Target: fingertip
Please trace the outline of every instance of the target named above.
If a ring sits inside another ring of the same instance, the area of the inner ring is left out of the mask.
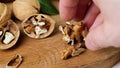
[[[97,47],[97,44],[94,42],[96,41],[93,41],[92,37],[88,35],[85,39],[85,44],[87,48],[88,49],[94,51],[101,49],[98,45]]]
[[[109,40],[106,38],[108,38],[106,34],[106,32],[104,28],[105,27],[104,24],[100,24],[100,25],[89,31],[89,32],[85,39],[85,43],[87,48],[94,51],[97,50],[104,48],[107,48],[109,44],[108,42],[110,42],[105,40]]]
[[[72,0],[60,0],[59,6],[60,16],[62,19],[66,21],[69,20],[73,19],[74,15],[75,16],[77,8],[77,6],[79,2],[79,0],[74,1]]]
[[[60,15],[61,19],[65,20],[66,21],[70,20],[74,17],[75,13],[75,10],[72,10],[72,8],[67,8],[67,9],[64,7],[60,7]]]
[[[78,5],[79,1],[80,0],[74,0],[76,1],[72,0],[60,0],[60,6],[69,7],[76,7]]]

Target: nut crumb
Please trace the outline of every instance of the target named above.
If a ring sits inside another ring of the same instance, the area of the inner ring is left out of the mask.
[[[84,48],[79,48],[78,50],[74,50],[71,55],[74,57],[75,56],[77,56],[84,52],[86,49]]]
[[[61,55],[61,59],[65,59],[64,60],[68,58],[70,55],[71,57],[72,50],[73,52],[73,47],[70,47],[66,48],[66,49],[62,51]]]
[[[61,59],[65,60],[69,58],[70,56],[73,57],[77,56],[83,53],[83,51],[84,53],[86,49],[84,48],[80,48],[76,50],[76,49],[73,48],[75,47],[70,46],[68,47],[62,51],[61,55]]]

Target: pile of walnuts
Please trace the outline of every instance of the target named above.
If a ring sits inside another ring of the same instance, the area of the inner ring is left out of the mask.
[[[15,45],[15,44],[18,40],[20,35],[20,31],[18,25],[12,20],[11,19],[13,15],[20,21],[21,21],[22,28],[24,32],[27,36],[31,38],[38,39],[47,37],[53,32],[55,25],[55,21],[49,16],[44,14],[40,14],[40,4],[38,0],[0,0],[0,49],[8,49]],[[8,5],[4,4],[7,2],[11,2],[12,7],[8,7]]]

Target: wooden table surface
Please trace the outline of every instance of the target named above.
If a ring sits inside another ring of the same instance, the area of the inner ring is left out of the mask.
[[[93,51],[88,50],[84,53],[76,57],[71,58],[67,60],[61,60],[61,56],[60,52],[68,45],[63,41],[62,41],[61,37],[62,37],[61,33],[58,29],[59,24],[60,25],[64,25],[64,22],[60,19],[59,15],[55,15],[57,16],[52,16],[56,21],[56,26],[54,32],[48,37],[44,39],[40,39],[38,40],[29,38],[29,37],[24,34],[22,30],[21,29],[21,34],[19,39],[16,45],[13,47],[7,50],[0,50],[0,66],[4,66],[15,54],[21,54],[23,57],[23,61],[19,68],[111,68],[114,64],[120,60],[120,49],[113,48],[109,48],[93,52]],[[20,22],[17,23],[20,25]]]

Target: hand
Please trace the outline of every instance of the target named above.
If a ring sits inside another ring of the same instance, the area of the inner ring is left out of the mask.
[[[93,0],[97,7],[98,7],[100,11],[101,12],[96,15],[98,17],[92,17],[91,12],[95,10],[93,9],[89,10],[88,14],[87,14],[85,19],[84,20],[88,23],[86,24],[90,27],[90,31],[86,38],[86,44],[87,48],[91,49],[92,50],[97,50],[103,48],[109,47],[112,46],[116,47],[120,47],[120,24],[119,22],[120,14],[119,10],[120,12],[120,0]],[[89,23],[89,19],[92,18],[95,20],[90,22]],[[93,12],[93,16],[95,13],[97,12]]]
[[[65,20],[70,20],[75,18],[78,19],[82,19],[85,15],[84,21],[85,21],[87,26],[90,28],[89,33],[86,38],[85,41],[86,39],[86,44],[87,48],[93,50],[97,50],[103,48],[110,47],[108,46],[120,47],[120,41],[119,43],[120,37],[119,39],[120,35],[120,25],[119,21],[120,15],[119,10],[120,12],[120,4],[119,6],[120,1],[118,0],[95,0],[92,2],[94,2],[91,6],[87,12],[87,14],[84,13],[86,13],[85,9],[86,7],[84,7],[85,10],[82,9],[83,6],[79,9],[79,11],[75,8],[78,8],[78,4],[83,4],[81,5],[85,4],[83,5],[86,6],[89,2],[91,0],[87,1],[89,0],[84,1],[84,3],[81,1],[83,0],[77,0],[75,1],[71,0],[67,0],[63,2],[65,3],[61,2],[64,0],[60,0],[60,13],[61,17]],[[79,12],[80,10],[80,13],[77,13]],[[72,5],[70,4],[73,3]],[[81,15],[83,16],[78,16]],[[70,11],[71,10],[73,11]]]

